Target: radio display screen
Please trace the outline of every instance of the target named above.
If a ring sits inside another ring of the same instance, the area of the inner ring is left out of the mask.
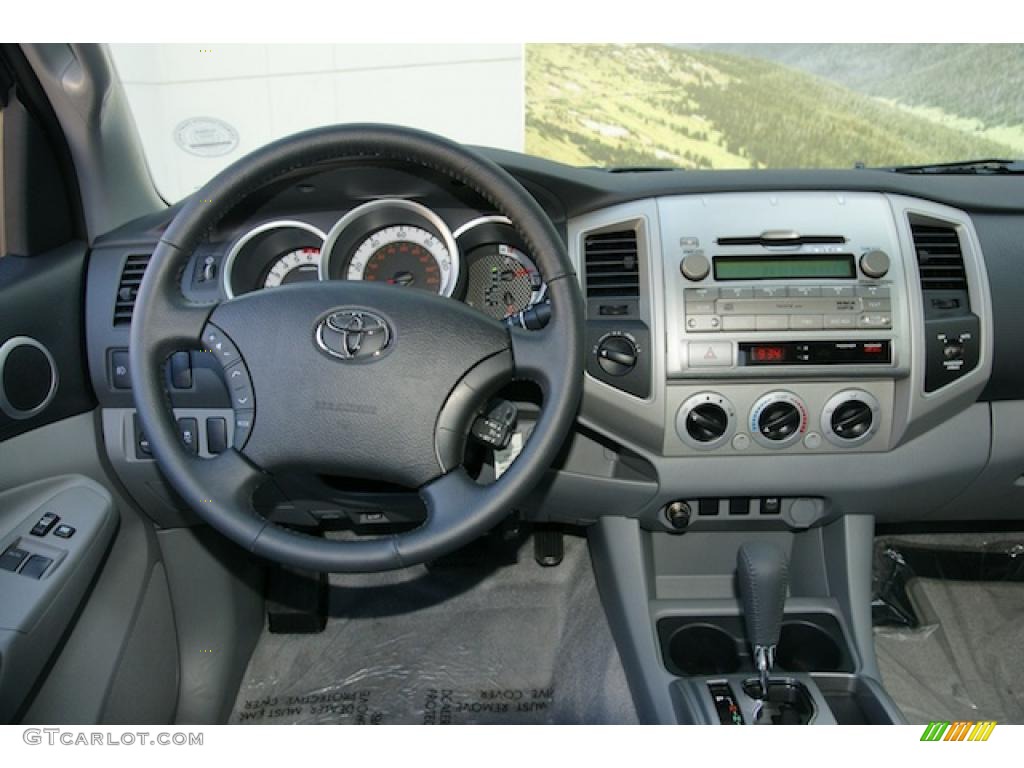
[[[855,261],[852,253],[826,256],[745,256],[739,255],[715,256],[713,261],[716,279],[721,281],[736,280],[815,279],[852,279],[856,277]]]

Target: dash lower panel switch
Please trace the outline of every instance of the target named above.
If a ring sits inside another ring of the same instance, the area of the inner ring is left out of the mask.
[[[20,572],[21,576],[25,576],[35,579],[40,579],[53,562],[53,559],[40,555],[32,555],[25,564]]]
[[[10,546],[0,557],[0,570],[4,570],[14,572],[18,569],[28,556],[28,552],[15,546]]]
[[[31,535],[41,537],[47,535],[54,526],[58,523],[60,519],[56,514],[50,513],[46,513],[40,518],[30,531]]]
[[[197,419],[192,417],[188,417],[178,419],[178,423],[180,438],[184,446],[191,454],[196,455],[199,451],[199,441]]]

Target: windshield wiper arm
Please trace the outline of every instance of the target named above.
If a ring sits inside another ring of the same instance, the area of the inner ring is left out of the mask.
[[[899,173],[916,174],[1011,174],[1024,173],[1024,160],[1017,160],[993,158],[943,163],[916,165],[909,165],[886,167],[878,169]]]

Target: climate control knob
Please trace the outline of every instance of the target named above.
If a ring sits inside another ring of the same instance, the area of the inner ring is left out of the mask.
[[[798,442],[807,430],[807,410],[802,400],[791,392],[777,391],[765,395],[756,402],[751,410],[750,421],[751,434],[760,445],[771,448],[783,448]]]
[[[877,431],[880,425],[880,404],[872,394],[862,390],[854,389],[836,393],[825,405],[821,418],[821,428],[823,433],[832,444],[842,447],[851,447],[868,441]]]
[[[635,368],[638,360],[638,352],[635,342],[627,336],[609,334],[599,340],[596,347],[596,352],[599,367],[606,373],[613,376],[623,376]]]
[[[714,392],[701,392],[689,398],[679,409],[676,419],[676,431],[682,441],[692,447],[701,450],[709,450],[719,447],[731,437],[735,429],[735,407],[726,397]]]

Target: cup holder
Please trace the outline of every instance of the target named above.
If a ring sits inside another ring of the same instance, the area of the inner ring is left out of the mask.
[[[782,625],[776,660],[779,667],[791,672],[829,672],[844,671],[843,654],[839,644],[833,636],[819,625],[806,621],[789,621]]]
[[[669,655],[675,666],[685,675],[707,675],[730,674],[737,672],[741,666],[735,638],[722,628],[709,624],[689,624],[681,627],[673,633],[669,641]]]

